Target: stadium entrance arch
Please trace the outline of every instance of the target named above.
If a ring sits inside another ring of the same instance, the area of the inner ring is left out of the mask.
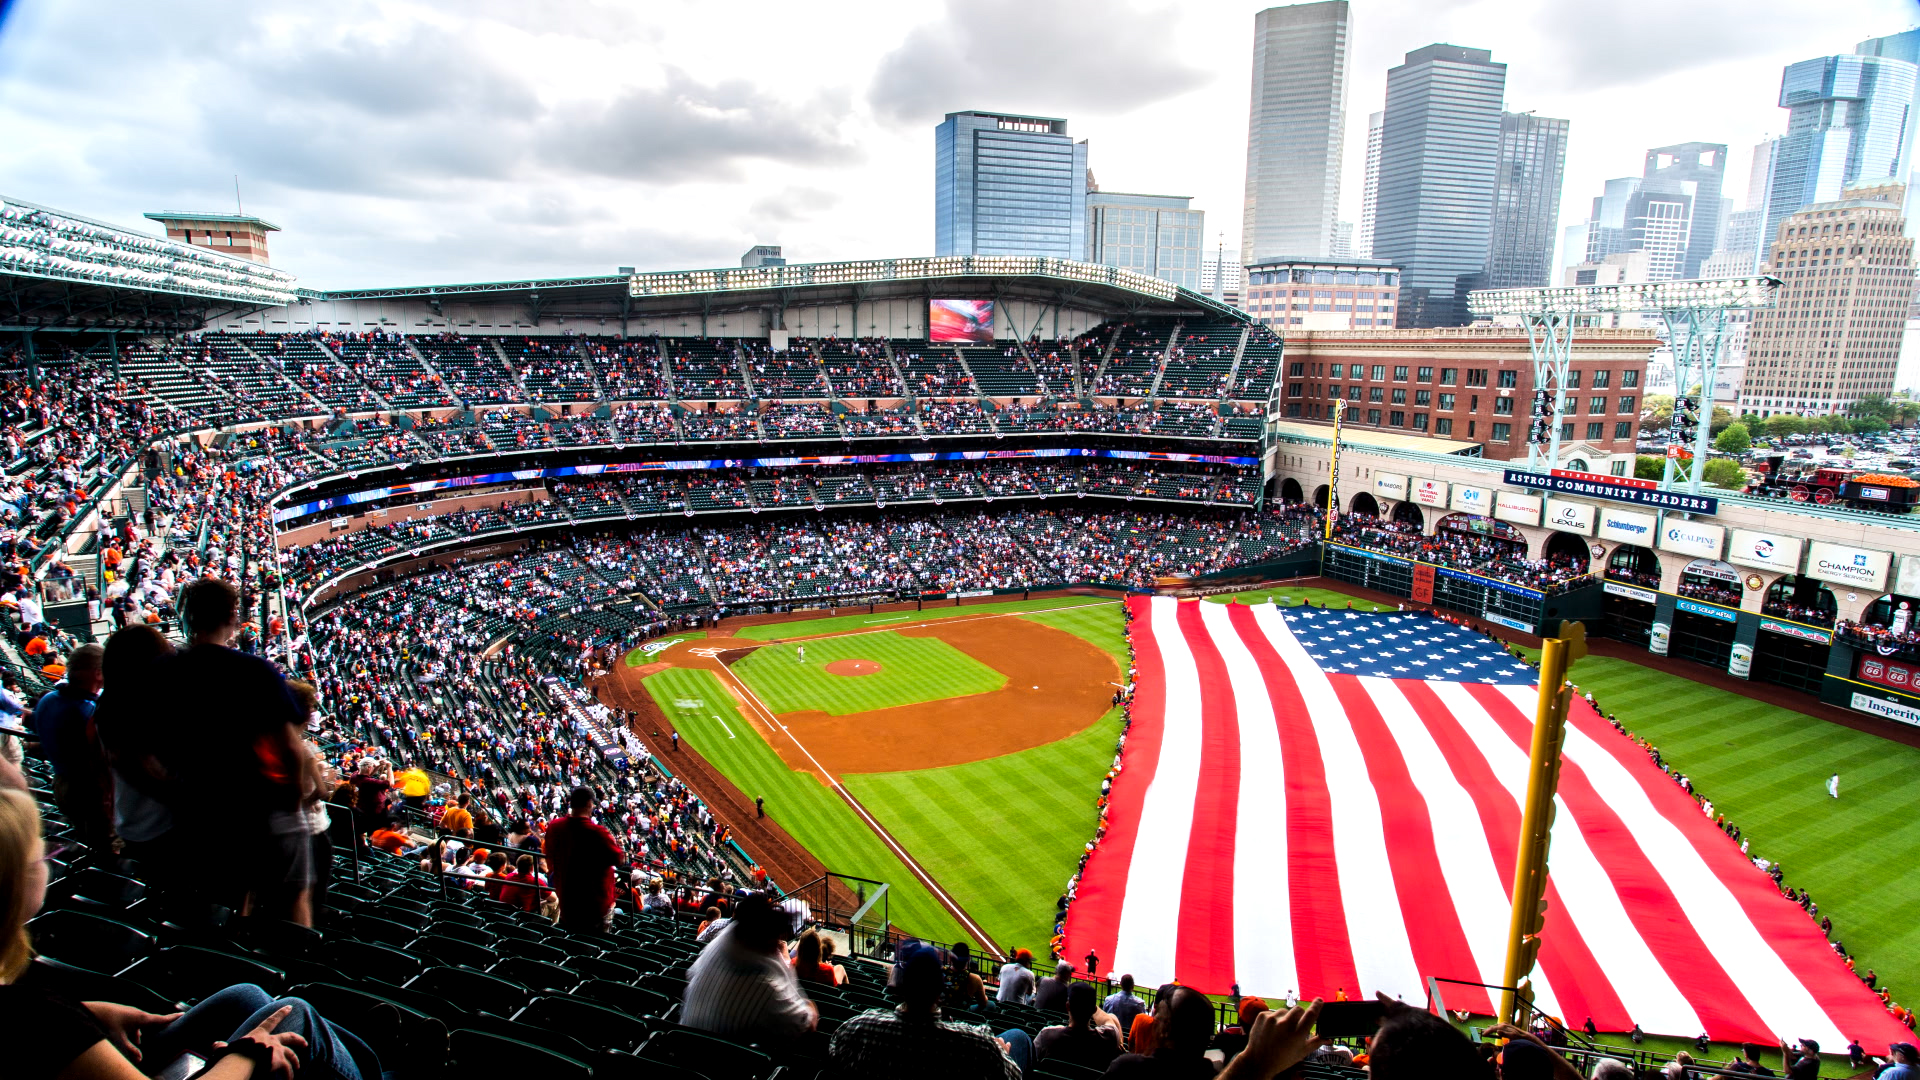
[[[1280,496],[1282,501],[1287,504],[1296,504],[1304,502],[1305,498],[1300,483],[1294,478],[1288,477],[1283,479],[1280,490]]]
[[[1419,507],[1411,502],[1401,502],[1395,506],[1392,516],[1392,522],[1402,524],[1408,524],[1424,531],[1424,517]]]
[[[1353,514],[1363,514],[1377,519],[1380,515],[1379,505],[1371,493],[1362,492],[1355,495],[1350,502],[1349,512]]]
[[[1832,636],[1831,630],[1837,614],[1837,601],[1832,592],[1818,580],[1790,575],[1777,579],[1767,591],[1754,648],[1754,662],[1750,677],[1818,695],[1822,690],[1829,659]]]
[[[1741,572],[1727,562],[1702,558],[1689,563],[1681,570],[1669,654],[1723,669],[1727,667],[1736,637],[1742,585]]]
[[[1599,631],[1606,636],[1644,647],[1649,645],[1658,602],[1658,589],[1661,579],[1658,559],[1652,551],[1643,547],[1624,545],[1613,550],[1605,570],[1603,588],[1603,617]]]
[[[1587,541],[1578,534],[1555,531],[1548,536],[1542,550],[1542,557],[1549,561],[1562,560],[1580,572],[1585,572],[1589,567],[1591,560]]]
[[[1328,485],[1318,485],[1313,494],[1313,502],[1314,506],[1323,511],[1328,508],[1329,490]]]

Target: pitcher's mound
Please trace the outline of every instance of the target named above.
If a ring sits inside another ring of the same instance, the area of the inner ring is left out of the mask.
[[[874,674],[881,670],[881,665],[877,662],[864,659],[843,659],[830,662],[823,668],[827,673],[842,676],[861,676]]]

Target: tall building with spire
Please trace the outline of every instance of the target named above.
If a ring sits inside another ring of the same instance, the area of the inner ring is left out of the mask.
[[[1349,6],[1346,0],[1325,1],[1264,9],[1255,15],[1251,98],[1241,246],[1243,257],[1251,261],[1278,255],[1323,257],[1330,254],[1337,219],[1348,78]]]
[[[1355,242],[1355,256],[1369,258],[1372,248],[1378,197],[1381,142],[1384,112],[1377,111],[1369,114],[1360,219]]]

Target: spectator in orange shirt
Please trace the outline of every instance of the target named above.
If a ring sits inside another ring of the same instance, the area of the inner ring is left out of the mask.
[[[472,802],[470,793],[462,792],[458,797],[456,803],[447,807],[443,812],[440,821],[440,826],[443,830],[458,836],[469,837],[473,834],[474,820],[469,808]]]
[[[389,825],[383,825],[372,833],[371,842],[374,847],[392,854],[399,855],[413,846],[411,836]]]

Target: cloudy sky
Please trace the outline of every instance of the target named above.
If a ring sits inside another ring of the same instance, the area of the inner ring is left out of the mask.
[[[932,128],[946,111],[977,108],[1067,117],[1104,189],[1192,195],[1228,248],[1237,247],[1255,4],[1212,0],[909,0],[905,3],[636,0],[167,0],[0,0],[0,193],[133,226],[147,210],[232,210],[236,173],[246,210],[280,224],[273,257],[313,288],[364,286],[731,265],[753,243],[783,243],[790,259],[806,261],[931,253]],[[1355,0],[1342,216],[1357,220],[1366,115],[1383,104],[1385,72],[1409,50],[1437,41],[1491,49],[1508,66],[1507,107],[1572,120],[1562,224],[1578,220],[1605,178],[1638,174],[1645,148],[1696,139],[1731,145],[1728,195],[1743,200],[1751,144],[1783,126],[1776,99],[1781,66],[1920,24],[1916,0],[1535,0]]]

